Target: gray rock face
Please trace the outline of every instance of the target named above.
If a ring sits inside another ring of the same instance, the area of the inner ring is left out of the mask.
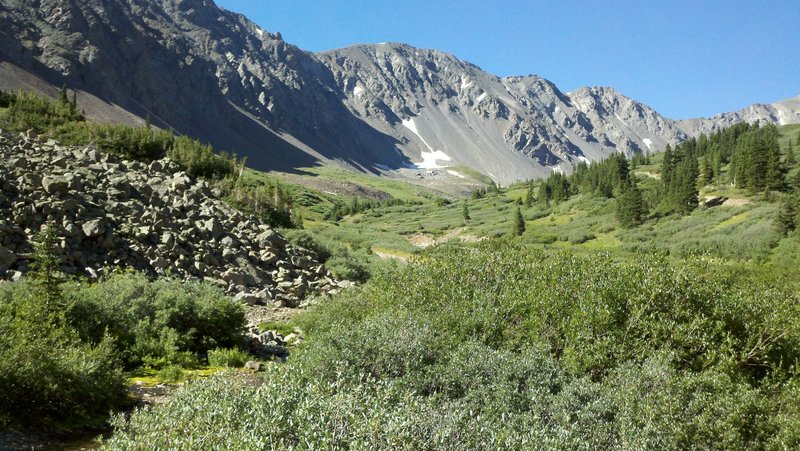
[[[169,275],[183,279],[206,280],[219,285],[232,293],[242,293],[236,298],[246,304],[262,304],[295,307],[307,295],[337,289],[339,282],[307,251],[293,246],[267,225],[230,207],[212,194],[206,182],[195,180],[178,171],[173,163],[166,159],[149,165],[134,161],[119,160],[110,155],[99,153],[92,147],[64,147],[54,143],[44,143],[26,136],[12,136],[0,132],[0,278],[12,279],[28,270],[33,247],[32,240],[44,224],[54,224],[63,271],[70,273],[82,273],[94,278],[102,275],[110,267],[131,267],[152,275]],[[83,189],[63,189],[71,183]]]
[[[794,124],[800,123],[800,96],[770,104],[754,104],[736,112],[722,113],[709,118],[698,118],[678,121],[678,125],[689,135],[696,136],[702,133],[711,133],[739,122],[753,123],[757,121],[779,125]]]
[[[64,83],[81,91],[78,101],[92,119],[140,124],[148,113],[157,125],[210,142],[220,150],[235,150],[257,169],[288,169],[324,161],[378,174],[387,172],[415,179],[421,167],[458,177],[455,165],[467,165],[502,183],[548,175],[553,170],[568,171],[581,161],[601,159],[611,154],[661,150],[664,146],[741,120],[786,123],[800,122],[800,98],[703,119],[675,122],[609,88],[583,88],[567,94],[539,76],[499,78],[453,56],[400,44],[361,45],[317,54],[302,51],[237,14],[218,8],[211,0],[43,0],[38,2],[6,0],[0,3],[0,88],[10,90],[39,86],[51,96]],[[114,186],[107,194],[122,201],[130,194],[123,186]],[[175,179],[172,188],[181,189],[186,180]],[[72,181],[69,190],[78,189],[80,181]],[[63,185],[51,185],[63,195]]]

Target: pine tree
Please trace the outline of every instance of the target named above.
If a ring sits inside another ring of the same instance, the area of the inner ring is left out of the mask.
[[[468,204],[466,199],[464,199],[463,204],[462,212],[463,220],[465,225],[468,223],[471,218],[469,212]]]
[[[631,178],[631,181],[616,201],[615,215],[617,220],[622,227],[628,228],[636,226],[642,223],[647,213],[644,200],[634,178]]]
[[[675,166],[674,155],[670,145],[668,143],[664,151],[661,172],[661,179],[665,187],[669,187],[671,183]]]
[[[78,113],[77,102],[77,93],[74,89],[72,92],[72,97],[69,106],[70,115],[75,117]]]
[[[513,237],[514,236],[519,236],[523,235],[526,229],[525,222],[524,218],[519,207],[517,207],[514,215],[511,233]]]
[[[59,105],[67,107],[69,104],[67,89],[66,85],[65,83],[59,91]]]
[[[63,313],[63,300],[61,287],[64,282],[64,276],[60,269],[61,260],[56,252],[56,240],[55,229],[53,225],[49,224],[44,226],[38,235],[35,244],[35,249],[32,267],[31,277],[37,290],[41,292],[44,303],[41,307],[42,319],[49,322],[57,322]]]
[[[550,195],[550,190],[548,184],[546,180],[542,180],[540,183],[537,198],[539,203],[542,208],[549,208],[549,204],[551,193]]]
[[[533,204],[534,197],[533,192],[533,181],[529,181],[528,183],[528,187],[525,199],[524,204],[527,208],[530,208]]]
[[[791,231],[796,229],[798,223],[796,223],[798,212],[796,208],[797,200],[796,196],[787,196],[782,200],[778,215],[775,220],[775,228],[780,236],[785,236]]]

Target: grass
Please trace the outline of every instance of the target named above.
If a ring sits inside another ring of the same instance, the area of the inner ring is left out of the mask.
[[[396,199],[407,201],[424,201],[436,197],[444,196],[444,194],[429,188],[394,179],[361,173],[331,166],[315,166],[317,167],[300,168],[301,177],[312,177],[344,182],[349,182],[383,192]]]
[[[141,368],[128,374],[128,382],[132,385],[140,385],[146,387],[152,387],[162,384],[170,384],[178,382],[182,382],[207,378],[221,371],[227,370],[221,366],[200,366],[193,369],[182,368],[180,377],[176,379],[170,378],[165,379],[161,371],[150,368]]]

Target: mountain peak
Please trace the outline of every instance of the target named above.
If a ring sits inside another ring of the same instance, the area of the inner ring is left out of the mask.
[[[149,114],[157,125],[200,138],[220,149],[235,151],[258,169],[288,169],[325,162],[367,171],[419,178],[449,166],[469,166],[503,183],[544,176],[554,170],[568,171],[578,162],[600,159],[613,153],[649,152],[737,120],[764,120],[776,123],[800,123],[800,100],[792,99],[770,105],[760,105],[708,119],[675,122],[610,87],[585,87],[565,94],[552,82],[537,75],[498,77],[449,53],[396,42],[358,45],[312,54],[285,42],[279,34],[267,32],[241,15],[220,9],[211,0],[127,0],[123,2],[79,0],[47,2],[40,7],[18,0],[0,3],[0,25],[5,37],[0,43],[0,89],[33,88],[52,95],[63,83],[78,91],[89,116],[97,120],[139,123]]]

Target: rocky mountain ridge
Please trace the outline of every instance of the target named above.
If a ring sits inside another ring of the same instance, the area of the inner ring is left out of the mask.
[[[167,159],[146,163],[118,159],[91,146],[67,147],[53,141],[43,142],[24,134],[14,136],[0,131],[0,278],[16,280],[28,270],[36,236],[44,224],[52,224],[57,239],[55,250],[62,263],[62,270],[69,274],[81,274],[94,278],[117,266],[132,268],[151,275],[168,275],[182,279],[205,280],[218,285],[247,303],[295,307],[311,292],[325,293],[341,286],[310,252],[294,246],[267,225],[228,206],[205,181],[192,179]]]
[[[314,54],[286,43],[278,33],[267,32],[242,16],[217,7],[211,0],[40,0],[36,2],[2,0],[0,8],[0,89],[28,88],[52,94],[63,82],[80,91],[79,101],[92,119],[137,123],[150,114],[156,125],[188,134],[247,157],[250,165],[258,169],[288,170],[320,163],[332,163],[375,173],[413,174],[425,169],[445,169],[451,177],[463,177],[456,168],[460,165],[471,167],[502,183],[543,176],[554,170],[568,171],[580,162],[600,159],[614,152],[628,153],[653,151],[740,120],[786,123],[800,122],[800,98],[703,119],[674,121],[610,88],[583,88],[565,94],[549,81],[536,75],[500,78],[449,54],[392,43],[356,46]]]

